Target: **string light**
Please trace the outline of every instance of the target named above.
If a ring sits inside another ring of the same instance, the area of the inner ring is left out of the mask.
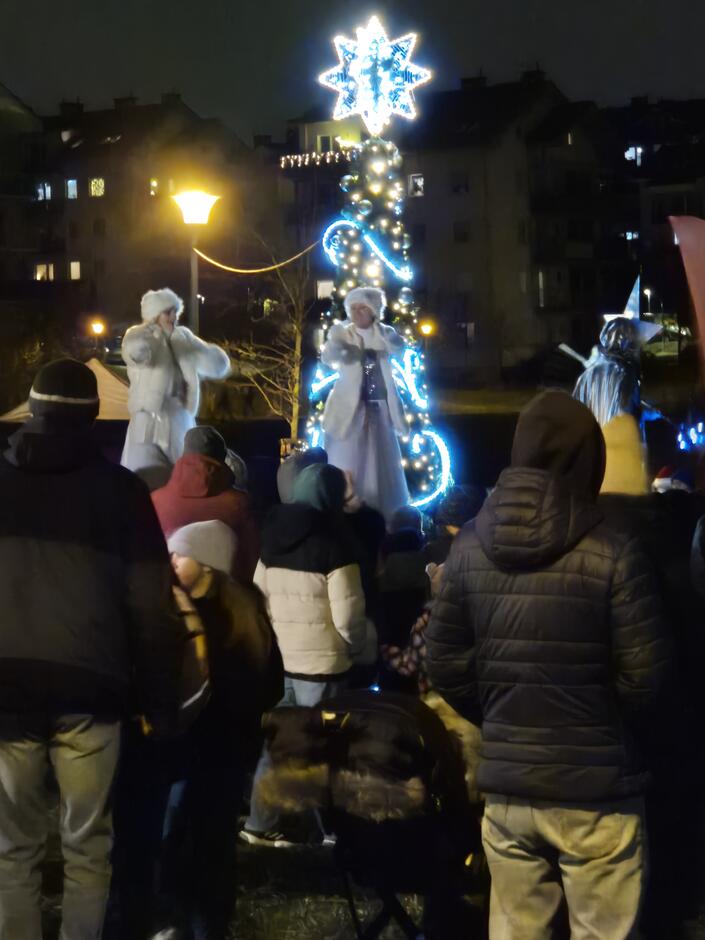
[[[400,439],[400,455],[413,505],[429,506],[452,482],[449,448],[433,428],[429,414],[429,395],[424,379],[425,366],[421,352],[422,339],[419,316],[411,286],[415,277],[409,256],[411,240],[403,224],[405,185],[401,177],[402,157],[393,142],[374,136],[349,150],[349,166],[339,184],[345,200],[339,216],[326,227],[321,240],[325,256],[337,272],[330,308],[322,313],[323,341],[335,316],[340,316],[347,292],[359,285],[385,288],[396,331],[404,340],[404,348],[389,359],[393,378],[403,405],[407,431]],[[334,117],[343,116],[341,110],[353,105],[376,135],[395,111],[392,100],[384,100],[391,86],[385,82],[398,80],[392,76],[406,50],[410,58],[413,42],[403,46],[409,37],[402,37],[386,62],[380,60],[381,41],[389,42],[383,32],[376,36],[370,59],[356,61],[359,42],[367,43],[367,31],[382,27],[373,19],[365,30],[358,30],[358,41],[336,40],[341,65],[320,77],[323,83],[334,88],[339,94]],[[338,373],[319,363],[310,385],[311,410],[306,432],[311,445],[325,444],[322,422],[327,397],[338,378]],[[408,63],[411,70],[399,79],[397,104],[403,109],[405,94],[414,109],[408,81],[416,67]],[[323,158],[313,153],[283,158],[282,165],[316,165]],[[375,101],[370,99],[373,78],[378,82]]]

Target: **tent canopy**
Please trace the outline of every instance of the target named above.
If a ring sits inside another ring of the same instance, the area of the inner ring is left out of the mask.
[[[86,364],[96,376],[100,406],[98,420],[111,421],[129,421],[129,414],[127,405],[129,385],[112,372],[101,362],[95,358],[91,358]],[[24,422],[30,418],[29,402],[26,401],[0,417],[0,422]]]

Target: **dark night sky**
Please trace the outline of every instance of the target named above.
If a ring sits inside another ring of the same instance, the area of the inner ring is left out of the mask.
[[[0,80],[42,114],[53,111],[61,97],[80,97],[90,108],[108,105],[113,97],[133,92],[143,101],[157,100],[162,91],[177,89],[200,114],[222,117],[241,133],[280,131],[282,121],[320,100],[333,100],[333,95],[317,88],[315,76],[336,61],[330,40],[336,32],[349,34],[377,11],[393,36],[414,28],[422,35],[415,60],[436,70],[435,87],[452,87],[461,75],[484,70],[491,81],[510,78],[537,61],[569,96],[616,103],[634,94],[705,97],[705,3],[701,0],[434,0],[408,0],[370,5],[331,0],[120,0],[2,0],[3,28],[0,34]],[[423,107],[423,89],[417,99]]]

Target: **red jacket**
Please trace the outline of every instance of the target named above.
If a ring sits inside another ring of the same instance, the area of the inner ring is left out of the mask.
[[[150,494],[164,534],[167,539],[175,530],[195,522],[218,520],[229,526],[237,536],[238,542],[233,574],[248,580],[252,579],[259,555],[259,536],[248,495],[232,488],[233,477],[229,469],[219,462],[199,454],[190,453],[181,457],[175,465],[169,483]]]

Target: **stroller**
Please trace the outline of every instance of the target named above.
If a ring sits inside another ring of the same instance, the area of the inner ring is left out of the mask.
[[[464,921],[462,898],[468,860],[479,847],[479,826],[466,790],[462,759],[438,716],[418,699],[394,693],[377,694],[366,690],[349,692],[311,708],[280,708],[265,716],[264,729],[273,767],[260,783],[259,797],[280,812],[317,811],[337,838],[334,854],[343,876],[347,901],[357,937],[364,940],[376,939],[390,922],[395,921],[410,940],[469,937]],[[353,898],[353,883],[372,889],[382,903],[381,913],[366,927],[360,921]],[[397,896],[410,892],[424,897],[423,925],[416,925]]]

